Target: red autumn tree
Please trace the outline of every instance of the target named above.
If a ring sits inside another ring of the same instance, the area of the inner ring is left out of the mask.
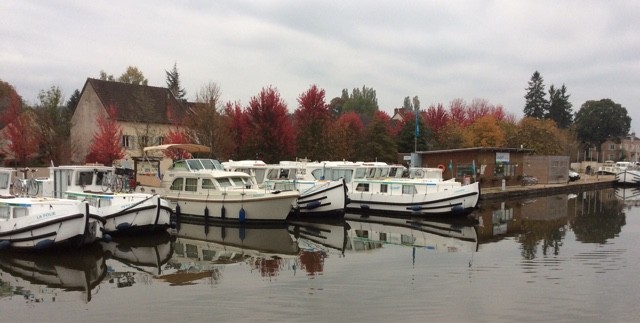
[[[116,120],[117,110],[116,106],[112,105],[107,108],[107,113],[99,116],[97,120],[97,130],[94,134],[90,151],[86,158],[86,162],[96,163],[100,163],[108,166],[112,165],[113,161],[121,159],[124,157],[124,151],[120,143],[120,139],[122,136],[122,128],[118,125]]]
[[[4,82],[0,82],[0,101],[4,107],[0,117],[2,124],[6,126],[2,136],[7,143],[3,152],[14,156],[17,163],[21,166],[27,166],[29,160],[37,152],[39,143],[36,128],[31,113],[23,108],[21,99],[12,86]]]
[[[450,117],[449,121],[455,123],[457,126],[465,128],[469,124],[469,120],[467,115],[467,111],[466,104],[463,99],[455,99],[450,103],[449,116]]]
[[[164,142],[166,144],[184,144],[189,143],[188,135],[186,133],[176,126],[169,130],[169,132],[165,135]],[[169,158],[173,160],[178,160],[191,158],[191,154],[183,149],[164,149],[164,155]]]
[[[248,122],[249,124],[247,113],[242,108],[240,102],[230,102],[230,101],[225,104],[224,111],[225,118],[230,139],[230,145],[225,154],[231,159],[255,158],[249,155],[248,150],[245,144],[249,135]]]
[[[438,133],[449,121],[450,117],[448,113],[441,103],[436,106],[432,105],[425,111],[424,116],[426,124],[432,129],[434,133]]]
[[[325,90],[319,88],[313,84],[309,89],[297,98],[299,105],[294,114],[294,118],[297,132],[296,136],[297,152],[299,156],[316,160],[326,160],[329,155],[328,147],[329,137],[328,129],[331,123],[331,114],[328,106],[325,101]]]
[[[278,91],[271,87],[262,89],[258,96],[252,98],[247,108],[248,128],[250,134],[249,139],[246,143],[249,149],[249,153],[257,159],[261,159],[268,163],[277,163],[282,160],[292,160],[295,156],[295,132],[287,108],[286,103],[282,100]]]

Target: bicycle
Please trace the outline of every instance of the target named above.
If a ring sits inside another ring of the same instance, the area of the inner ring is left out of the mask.
[[[131,169],[116,168],[114,173],[108,172],[103,179],[102,184],[102,188],[103,192],[108,192],[109,190],[113,193],[119,193],[126,192],[128,193],[132,191],[131,183],[129,182],[132,173]]]
[[[13,194],[17,196],[22,196],[26,195],[31,197],[35,197],[39,192],[39,185],[34,177],[35,169],[24,168],[18,171],[23,173],[23,178],[16,178],[13,183]],[[27,174],[30,170],[31,174],[28,178]]]
[[[122,178],[118,175],[113,174],[115,173],[108,172],[104,177],[101,184],[103,192],[107,192],[110,191],[113,193],[117,193],[122,192],[124,184]]]

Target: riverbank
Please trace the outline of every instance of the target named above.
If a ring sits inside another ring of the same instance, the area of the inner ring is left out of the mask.
[[[584,191],[595,190],[613,187],[615,179],[613,175],[584,175],[580,180],[573,182],[557,184],[540,184],[525,186],[507,186],[503,191],[501,187],[483,188],[481,191],[480,200],[492,200],[505,199],[517,197],[528,197],[543,196],[562,193],[578,193]]]

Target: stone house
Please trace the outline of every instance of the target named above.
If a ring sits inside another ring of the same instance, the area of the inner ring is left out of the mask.
[[[620,138],[620,143],[617,143],[613,140],[608,140],[602,144],[601,149],[602,154],[601,154],[600,158],[597,158],[599,162],[603,162],[607,160],[616,161],[629,161],[636,162],[640,161],[640,138],[637,138],[635,132],[627,136]]]
[[[88,78],[82,90],[81,95],[72,119],[71,141],[74,146],[74,152],[72,156],[72,162],[78,164],[85,164],[86,157],[90,150],[92,139],[97,128],[97,120],[100,115],[107,115],[107,109],[112,106],[117,109],[116,119],[118,124],[122,129],[122,135],[119,141],[125,152],[125,160],[136,160],[143,156],[143,147],[162,144],[165,136],[173,125],[184,116],[187,108],[186,102],[176,99],[170,91],[166,88],[139,85]]]

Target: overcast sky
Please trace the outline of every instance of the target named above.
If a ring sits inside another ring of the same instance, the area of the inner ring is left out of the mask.
[[[585,101],[609,98],[625,107],[632,118],[632,131],[640,131],[640,1],[454,1],[207,1],[166,1],[154,0],[132,1],[44,1],[2,0],[0,4],[0,79],[13,85],[26,102],[36,103],[38,91],[58,85],[67,99],[75,89],[81,89],[88,77],[97,78],[101,70],[118,77],[129,65],[138,67],[153,86],[166,86],[166,72],[176,63],[182,84],[190,101],[204,84],[214,81],[221,87],[223,101],[240,101],[244,106],[266,86],[276,87],[292,112],[297,106],[297,98],[313,84],[325,89],[328,102],[346,89],[360,88],[364,85],[375,90],[380,108],[392,114],[393,108],[401,107],[405,96],[418,96],[423,109],[440,102],[447,106],[453,99],[461,98],[468,102],[480,98],[502,105],[519,119],[523,114],[525,89],[534,71],[540,71],[546,87],[566,85],[575,113]]]

